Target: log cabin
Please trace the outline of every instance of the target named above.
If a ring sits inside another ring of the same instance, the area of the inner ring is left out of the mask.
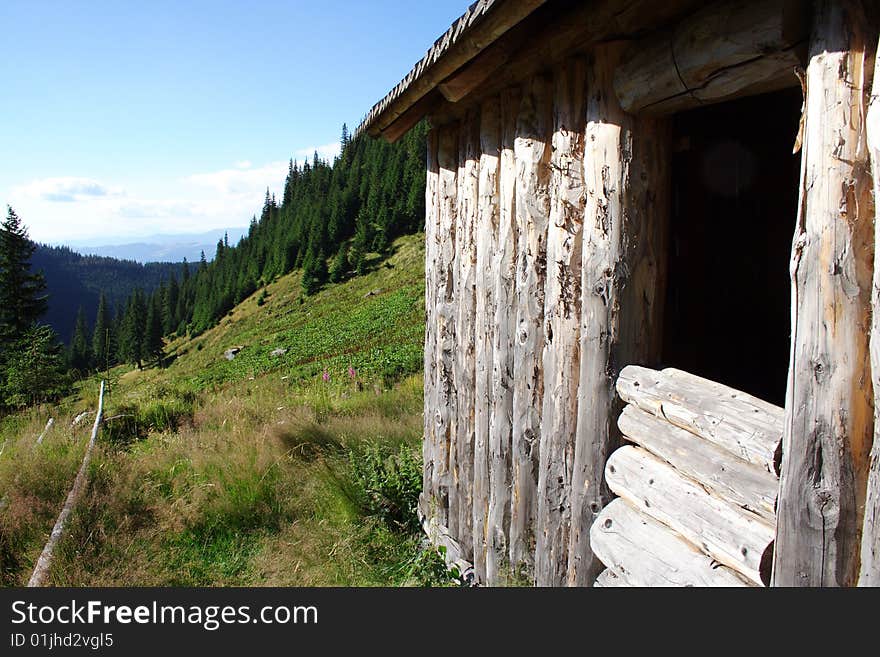
[[[428,535],[478,583],[493,585],[523,580],[540,586],[703,585],[846,586],[880,584],[880,426],[876,416],[880,375],[880,256],[874,199],[880,191],[880,100],[872,93],[880,11],[870,0],[478,0],[436,41],[406,77],[368,113],[359,130],[393,142],[424,118],[428,123],[425,236],[424,473],[420,512]]]

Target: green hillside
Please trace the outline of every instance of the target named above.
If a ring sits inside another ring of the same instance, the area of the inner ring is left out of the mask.
[[[422,382],[421,375],[424,326],[423,234],[397,238],[386,261],[368,259],[365,274],[303,298],[300,271],[284,276],[244,300],[213,327],[192,340],[178,339],[167,345],[166,367],[140,371],[117,367],[110,372],[105,424],[90,470],[90,485],[63,538],[51,578],[55,585],[387,585],[449,583],[438,553],[422,550],[414,504],[421,485]],[[71,428],[71,418],[96,405],[97,379],[82,382],[77,394],[52,407],[44,406],[0,419],[0,580],[5,586],[25,583],[81,460],[91,418]],[[33,445],[50,415],[56,422],[40,446]],[[230,348],[241,348],[232,361],[223,355]]]

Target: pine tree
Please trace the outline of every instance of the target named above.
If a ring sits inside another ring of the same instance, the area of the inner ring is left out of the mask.
[[[114,335],[111,335],[112,329],[112,321],[105,294],[102,292],[100,296],[98,308],[96,315],[94,329],[91,342],[94,365],[97,369],[108,369],[113,357],[114,351],[111,341]]]
[[[30,260],[37,245],[29,240],[27,230],[12,208],[8,207],[7,219],[0,225],[0,352],[6,351],[15,342],[44,314],[47,308],[47,298],[43,293],[47,287],[42,273],[31,273]]]
[[[89,340],[89,328],[84,308],[81,305],[78,310],[74,331],[70,346],[69,357],[69,365],[71,369],[82,374],[89,370],[92,365],[92,358]]]

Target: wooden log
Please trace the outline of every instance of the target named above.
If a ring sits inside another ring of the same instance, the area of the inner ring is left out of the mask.
[[[550,207],[550,161],[552,126],[552,87],[546,78],[539,76],[532,79],[522,99],[518,113],[514,146],[516,169],[515,192],[515,219],[517,239],[515,293],[513,308],[515,319],[512,416],[512,466],[510,548],[511,568],[533,572],[535,543],[534,524],[537,502],[538,463],[541,437],[541,412],[543,401],[544,292],[546,272],[546,244]]]
[[[577,416],[577,390],[579,359],[581,260],[585,194],[583,174],[586,63],[579,57],[566,62],[557,74],[555,86],[550,218],[547,237],[547,274],[545,282],[544,348],[543,359],[545,393],[543,403],[537,506],[535,570],[537,584],[541,586],[559,586],[566,582],[571,512],[571,480]]]
[[[497,584],[503,567],[508,563],[511,504],[511,451],[512,409],[515,365],[513,344],[515,337],[515,275],[517,238],[515,216],[516,168],[514,145],[520,96],[519,90],[510,90],[501,95],[500,136],[500,152],[497,184],[498,192],[498,221],[490,271],[492,279],[492,315],[486,318],[492,325],[491,413],[489,419],[489,468],[490,492],[488,512],[487,581],[490,585]]]
[[[710,4],[662,33],[634,42],[614,77],[614,86],[621,105],[628,112],[670,113],[732,98],[797,85],[793,70],[802,64],[802,53],[808,32],[806,3],[801,0],[728,0]]]
[[[674,530],[703,551],[758,585],[769,582],[769,560],[774,539],[774,529],[772,525],[756,515],[733,506],[641,448],[626,445],[613,453],[606,466],[606,479],[611,490],[644,513]]]
[[[475,574],[479,582],[492,581],[487,579],[488,521],[490,501],[490,422],[494,407],[492,401],[492,373],[494,329],[494,289],[493,256],[497,241],[499,202],[498,181],[499,173],[500,117],[500,100],[496,98],[484,103],[481,107],[479,135],[480,150],[479,163],[479,192],[475,233],[476,241],[476,267],[474,278],[476,286],[475,327],[476,334],[475,357],[476,369],[474,409],[475,425],[472,518]]]
[[[871,101],[867,116],[867,141],[870,154],[875,207],[874,246],[874,261],[872,295],[872,317],[870,343],[871,368],[874,397],[874,426],[863,524],[859,586],[880,586],[880,312],[875,311],[880,308],[880,223],[877,219],[877,207],[880,202],[880,57],[876,57],[879,49],[874,50],[875,60]]]
[[[658,357],[663,292],[662,270],[656,253],[662,253],[667,214],[668,175],[662,147],[666,130],[654,120],[634,119],[621,110],[611,87],[612,74],[621,50],[619,45],[596,47],[587,70],[586,147],[584,158],[586,199],[581,276],[580,359],[577,429],[573,467],[571,531],[568,567],[568,585],[589,586],[601,567],[589,549],[589,530],[598,512],[612,498],[602,479],[605,461],[620,441],[615,422],[620,409],[614,387],[618,363],[641,362]]]
[[[632,405],[627,405],[617,423],[624,437],[672,466],[684,475],[698,482],[732,505],[753,513],[763,518],[771,524],[775,524],[775,505],[779,479],[760,467],[746,462],[714,444],[667,422]]]
[[[54,418],[50,417],[45,427],[41,433],[38,437],[35,444],[40,445],[48,432],[54,424]]]
[[[816,3],[806,78],[807,93],[802,152],[800,200],[790,265],[792,285],[792,337],[778,512],[774,583],[781,586],[851,586],[857,583],[863,511],[873,430],[873,409],[869,349],[873,247],[872,190],[864,124],[869,90],[867,86],[876,31],[870,28],[861,1],[821,1]]]
[[[642,513],[630,503],[622,499],[616,499],[603,509],[590,530],[591,549],[606,566],[631,586],[648,587],[742,587],[755,585],[741,577],[732,570],[718,564],[714,559],[668,527],[650,516]]]
[[[658,371],[638,366],[627,366],[621,372],[617,382],[617,390],[623,400],[714,443],[742,459],[775,473],[777,454],[783,431],[784,410],[749,394],[685,372],[671,368]]]
[[[461,545],[451,533],[447,527],[438,522],[436,513],[431,510],[431,505],[424,493],[419,496],[417,508],[420,524],[430,543],[437,548],[442,547],[444,559],[448,567],[455,567],[465,582],[472,583],[474,579],[473,566],[467,559]]]
[[[473,551],[473,499],[485,495],[485,449],[475,456],[475,303],[476,225],[479,209],[479,169],[480,119],[478,110],[472,110],[460,127],[456,226],[455,258],[456,276],[454,290],[456,348],[453,359],[454,363],[456,398],[456,421],[453,439],[455,445],[453,466],[452,449],[450,455],[452,482],[450,486],[449,529],[459,540],[467,555]],[[483,574],[479,554],[473,553],[478,578]]]
[[[624,587],[632,586],[623,578],[610,569],[604,569],[597,577],[593,585],[595,587],[601,588]]]
[[[38,559],[28,583],[27,587],[41,587],[45,585],[50,573],[53,560],[55,547],[62,536],[69,516],[83,492],[88,482],[88,469],[103,415],[103,410],[105,383],[102,379],[100,386],[98,408],[81,466],[76,476],[72,487],[67,497],[46,544]]]
[[[436,332],[437,338],[437,375],[435,409],[436,416],[434,465],[431,492],[438,515],[437,521],[448,527],[448,500],[450,445],[455,429],[456,407],[456,393],[454,377],[455,342],[455,259],[456,237],[455,231],[457,210],[458,126],[454,124],[440,129],[438,133],[438,149],[439,247],[436,260],[437,282]]]
[[[427,136],[426,177],[425,204],[426,209],[425,224],[425,310],[424,393],[423,479],[423,491],[431,496],[437,438],[436,431],[439,410],[436,405],[437,399],[438,356],[437,339],[437,314],[439,287],[438,263],[441,235],[439,228],[439,194],[438,136],[436,130],[431,130]]]

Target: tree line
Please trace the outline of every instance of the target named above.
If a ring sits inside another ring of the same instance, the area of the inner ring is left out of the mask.
[[[1,295],[0,328],[7,322],[10,327],[8,338],[1,332],[3,353],[14,352],[13,341],[32,341],[42,335],[41,352],[53,365],[43,368],[41,387],[30,381],[31,398],[3,395],[7,407],[37,400],[36,389],[51,393],[57,386],[49,385],[49,377],[62,382],[64,370],[78,376],[126,362],[140,367],[163,362],[163,338],[178,335],[198,335],[213,326],[233,307],[285,273],[302,269],[302,295],[312,295],[328,282],[335,283],[364,273],[383,259],[395,237],[424,230],[425,140],[427,128],[423,122],[394,145],[361,134],[353,138],[343,124],[340,153],[332,163],[321,160],[317,153],[303,164],[291,160],[280,200],[267,191],[260,214],[252,217],[248,233],[234,246],[226,238],[219,240],[212,261],[202,253],[199,264],[184,263],[165,278],[151,293],[136,288],[124,303],[112,304],[103,292],[93,319],[81,308],[77,314],[69,347],[63,351],[51,329],[37,322],[45,310],[45,280],[24,266],[35,249],[16,216],[17,266],[8,265],[0,254],[0,277],[20,292],[27,291],[33,301],[17,306],[9,305]],[[9,381],[11,372],[25,365],[0,356],[0,373]],[[13,281],[12,271],[17,268],[19,278],[30,276],[28,285]]]

